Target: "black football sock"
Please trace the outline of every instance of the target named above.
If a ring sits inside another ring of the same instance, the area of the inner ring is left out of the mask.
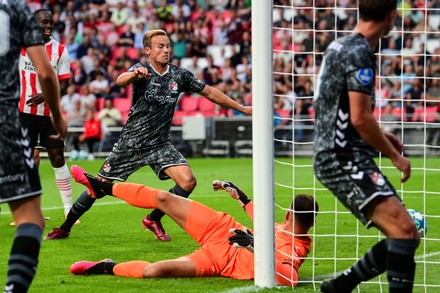
[[[65,221],[59,228],[69,233],[72,227],[79,218],[86,212],[90,209],[96,200],[87,194],[87,192],[85,189],[80,195],[73,205],[69,212]]]
[[[105,260],[100,262],[94,266],[86,270],[87,273],[92,274],[105,274],[114,275],[113,270],[113,269],[116,264],[116,263],[110,260]]]
[[[339,276],[335,280],[334,285],[337,289],[337,292],[351,292],[357,285],[363,281],[369,280],[385,272],[385,262],[387,254],[387,240],[385,239],[376,244],[358,261],[354,265]]]
[[[17,228],[9,259],[8,266],[7,278],[4,292],[27,292],[27,291],[33,280],[35,275],[38,263],[38,257],[41,244],[42,230],[38,225],[31,223],[26,223],[17,227]]]
[[[172,193],[185,198],[188,198],[191,193],[186,191],[178,185],[176,184],[173,188],[169,190]],[[162,211],[158,209],[155,209],[150,213],[148,218],[153,221],[160,221],[163,216],[165,215]]]
[[[414,259],[415,251],[417,247],[417,243],[415,239],[388,239],[388,253],[386,259],[386,268],[389,285],[389,292],[394,293],[408,293],[412,292],[416,265]]]
[[[85,176],[89,182],[95,194],[96,198],[101,198],[105,196],[106,195],[113,195],[112,190],[114,184],[98,178],[87,173],[84,173]]]

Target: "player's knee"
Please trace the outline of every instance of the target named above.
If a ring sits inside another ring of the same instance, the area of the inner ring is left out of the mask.
[[[389,227],[388,230],[389,231],[387,236],[391,238],[410,239],[415,239],[418,243],[420,240],[420,236],[418,232],[416,227],[412,221],[410,221],[404,220],[400,221],[395,225]]]
[[[188,192],[192,192],[195,188],[197,184],[197,182],[196,178],[192,175],[191,176],[187,176],[179,185],[181,188]]]
[[[53,167],[57,168],[62,167],[65,163],[64,154],[61,152],[53,152],[50,156],[50,160]]]
[[[420,235],[418,231],[417,232],[417,228],[415,225],[412,221],[404,221],[406,222],[401,225],[401,228],[404,234],[408,236],[405,238],[415,239],[419,244],[420,240]]]
[[[145,269],[143,274],[144,278],[163,278],[172,276],[172,274],[173,270],[170,270],[166,265],[162,265],[159,261],[158,263],[153,263],[147,266]]]
[[[158,206],[161,205],[166,205],[173,201],[173,199],[177,196],[170,192],[164,191],[160,191],[157,193],[157,197],[156,200],[158,204]]]

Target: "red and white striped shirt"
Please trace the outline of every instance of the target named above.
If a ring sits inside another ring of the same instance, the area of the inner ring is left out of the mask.
[[[37,77],[37,73],[35,68],[26,52],[26,50],[22,48],[19,60],[20,82],[20,94],[19,111],[25,113],[43,116],[50,116],[50,110],[45,102],[33,107],[27,106],[26,101],[30,99],[33,94],[42,93],[41,87]],[[55,40],[52,39],[44,45],[51,64],[59,80],[67,79],[71,77],[69,55],[66,47]]]

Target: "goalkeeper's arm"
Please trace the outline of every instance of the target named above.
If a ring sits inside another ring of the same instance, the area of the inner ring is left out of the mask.
[[[298,272],[294,265],[291,261],[282,261],[278,259],[275,259],[276,283],[292,287],[297,285],[298,277]],[[254,253],[254,238],[252,232],[245,227],[244,226],[243,230],[235,229],[231,229],[230,231],[233,235],[229,237],[229,243],[235,247],[240,248],[245,248]]]
[[[293,287],[297,285],[298,277],[298,272],[297,270],[291,263],[283,262],[277,259],[275,259],[276,281],[277,284],[279,284]]]
[[[243,207],[251,219],[253,220],[253,204],[250,198],[233,183],[229,181],[219,180],[214,180],[212,184],[214,191],[223,190],[224,190],[229,193],[229,195],[233,198],[237,200],[241,207]]]

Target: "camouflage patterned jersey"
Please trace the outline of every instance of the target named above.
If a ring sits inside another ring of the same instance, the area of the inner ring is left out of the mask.
[[[19,89],[20,85],[18,67],[20,48],[44,44],[40,28],[33,15],[24,1],[10,0],[0,0],[0,70],[2,78],[0,84],[0,203],[21,199],[41,194],[41,188],[37,169],[33,159],[33,155],[26,129],[20,127],[18,116]]]
[[[18,108],[20,80],[19,82],[18,64],[19,56],[21,47],[27,47],[35,45],[44,45],[41,30],[32,13],[24,1],[12,0],[0,0],[0,75],[2,79],[0,83],[0,103],[6,103]]]
[[[365,143],[350,122],[349,102],[348,91],[355,91],[362,92],[372,96],[372,105],[375,105],[374,86],[376,64],[373,51],[364,37],[360,34],[353,34],[334,41],[330,44],[325,53],[318,78],[317,89],[315,96],[315,110],[314,149],[315,157],[318,153],[327,151],[338,152],[348,150],[352,151],[361,150],[373,154],[373,149]]]
[[[149,63],[136,63],[128,71],[133,72],[135,68],[142,66],[147,67],[152,76],[144,79],[139,79],[132,83],[132,90],[133,100],[128,119],[123,129],[119,140],[115,148],[122,150],[126,148],[140,149],[144,149],[150,146],[162,144],[170,141],[170,129],[172,120],[178,97],[183,92],[201,92],[206,85],[196,78],[193,73],[183,68],[175,66],[170,64],[167,72],[162,75],[156,72]]]

